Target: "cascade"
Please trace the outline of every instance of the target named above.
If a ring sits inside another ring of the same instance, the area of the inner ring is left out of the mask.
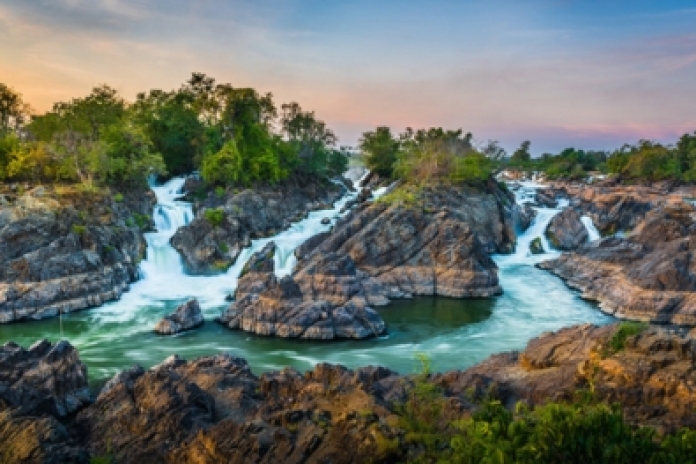
[[[589,216],[582,216],[581,219],[588,233],[589,239],[589,243],[602,237],[598,230]]]

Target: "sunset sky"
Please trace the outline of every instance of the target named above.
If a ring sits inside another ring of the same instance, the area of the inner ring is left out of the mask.
[[[18,90],[37,111],[49,110],[53,102],[87,94],[97,84],[108,83],[130,100],[141,90],[178,88],[195,70],[225,82],[273,93],[277,104],[297,100],[305,109],[312,109],[335,130],[343,144],[354,144],[361,132],[383,124],[394,128],[443,126],[471,131],[477,140],[498,139],[509,151],[528,138],[534,154],[565,148],[608,149],[645,138],[669,142],[684,133],[696,130],[696,5],[695,1],[553,0],[111,0],[0,0],[0,81]]]

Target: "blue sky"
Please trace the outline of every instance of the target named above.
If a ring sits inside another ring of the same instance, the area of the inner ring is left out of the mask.
[[[96,84],[109,83],[131,99],[140,90],[177,88],[194,71],[205,72],[218,80],[273,93],[277,102],[298,101],[332,126],[344,143],[354,143],[361,132],[383,124],[395,128],[441,126],[470,130],[478,140],[496,139],[512,150],[523,140],[531,139],[534,154],[568,147],[612,148],[644,138],[673,142],[681,133],[696,131],[696,1],[458,0],[320,0],[0,0],[0,80],[20,91],[37,110],[47,110],[53,102],[86,94]]]

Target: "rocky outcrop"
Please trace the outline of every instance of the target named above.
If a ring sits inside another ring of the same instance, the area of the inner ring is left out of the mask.
[[[582,214],[590,217],[602,235],[609,235],[619,232],[630,232],[643,220],[648,211],[658,207],[680,203],[685,199],[691,199],[696,198],[696,186],[677,186],[672,183],[654,183],[650,185],[624,185],[611,181],[598,184],[572,183],[555,183],[546,191],[569,199],[572,207]]]
[[[310,176],[305,178],[293,178],[281,184],[257,188],[253,190],[229,191],[222,195],[210,193],[205,200],[196,203],[197,216],[190,224],[179,229],[172,238],[171,244],[182,256],[187,271],[194,274],[206,274],[218,272],[230,266],[236,259],[242,249],[249,246],[252,239],[273,235],[290,226],[291,222],[298,221],[314,210],[327,209],[344,194],[345,188],[325,180]]]
[[[325,256],[347,257],[356,268],[371,278],[374,283],[385,290],[384,298],[397,298],[415,295],[439,295],[451,297],[485,297],[498,294],[502,291],[498,283],[497,268],[487,253],[509,251],[515,246],[516,230],[521,226],[513,220],[525,214],[519,206],[513,203],[509,196],[496,187],[490,186],[491,191],[463,191],[452,188],[439,188],[423,192],[418,205],[391,204],[380,202],[360,207],[336,224],[331,234],[322,237],[320,244],[314,242],[300,253],[305,259],[298,262],[297,275],[302,276],[305,269],[312,269],[321,263]]]
[[[193,299],[181,305],[171,314],[166,316],[155,325],[154,331],[160,334],[169,335],[178,333],[198,327],[203,324],[204,320],[198,301]]]
[[[150,227],[151,209],[155,202],[154,195],[148,192],[132,192],[128,194],[84,193],[39,187],[0,206],[0,323],[29,319],[39,319],[99,305],[107,301],[117,299],[137,277],[137,263],[144,254],[145,246],[141,230]]]
[[[368,276],[359,272],[349,258],[330,254],[324,256],[299,273],[279,279],[275,276],[273,256],[276,246],[271,242],[262,250],[254,255],[245,266],[238,284],[234,301],[217,321],[229,327],[268,336],[328,340],[336,338],[349,338],[360,339],[380,335],[385,329],[384,320],[368,305],[387,302],[380,293],[375,293]]]
[[[625,420],[633,424],[656,427],[661,431],[672,431],[681,427],[696,427],[696,418],[692,412],[696,404],[696,340],[683,330],[657,327],[653,326],[636,335],[628,337],[623,346],[614,351],[610,342],[620,328],[619,324],[602,327],[584,325],[567,328],[554,333],[548,333],[530,341],[525,351],[495,355],[477,366],[462,372],[455,371],[437,376],[437,380],[451,394],[457,395],[469,391],[469,397],[490,395],[492,391],[505,404],[511,407],[520,399],[532,405],[552,401],[573,401],[578,389],[593,389],[596,400],[621,403]]]
[[[529,245],[529,249],[530,253],[535,255],[538,254],[544,254],[545,252],[542,241],[541,237],[536,237],[531,241]]]
[[[589,237],[588,231],[581,220],[581,216],[573,208],[566,208],[560,213],[553,217],[547,227],[545,233],[552,246],[558,249],[565,251],[575,250],[588,241]]]
[[[33,344],[28,350],[10,342],[0,347],[0,410],[11,409],[22,415],[48,415],[61,418],[73,413],[90,402],[90,394],[87,383],[87,369],[80,361],[76,350],[66,340],[54,344],[44,340]]]
[[[540,263],[539,267],[549,270],[565,280],[568,285],[581,291],[584,298],[599,301],[602,310],[617,317],[636,320],[696,326],[696,270],[693,264],[696,260],[696,209],[684,202],[651,210],[644,220],[628,238],[605,238],[587,245],[573,253],[565,254],[556,259]]]
[[[116,462],[200,462],[289,463],[312,462],[403,462],[417,450],[405,428],[407,413],[403,406],[416,382],[432,382],[439,387],[428,400],[444,406],[429,425],[444,429],[454,421],[469,417],[485,399],[496,399],[512,409],[519,400],[533,407],[551,401],[574,401],[580,389],[592,394],[597,401],[619,402],[626,421],[635,425],[656,427],[661,432],[671,432],[681,427],[696,428],[696,340],[686,330],[653,326],[633,331],[634,335],[619,338],[620,323],[602,327],[582,325],[544,334],[530,341],[524,351],[498,354],[469,369],[421,377],[403,376],[383,367],[368,367],[352,370],[336,365],[320,364],[304,374],[290,368],[255,376],[245,360],[226,354],[186,361],[174,355],[148,371],[137,367],[116,375],[103,389],[93,404],[82,407],[70,421],[52,416],[47,408],[42,415],[27,415],[0,404],[0,458],[5,462],[89,462],[89,458],[105,457]],[[80,361],[76,358],[63,358],[67,367]]]
[[[404,403],[417,382],[432,382],[439,387],[428,400],[444,406],[428,425],[445,428],[454,421],[466,418],[479,407],[483,399],[496,399],[512,409],[519,400],[533,407],[551,401],[575,401],[579,390],[591,393],[597,401],[619,402],[625,419],[633,425],[656,427],[661,432],[671,432],[681,427],[696,428],[696,340],[686,330],[653,326],[631,331],[632,335],[620,337],[621,324],[604,326],[580,325],[545,334],[530,341],[524,351],[498,354],[469,369],[413,378],[381,367],[366,367],[352,370],[336,365],[320,364],[304,374],[290,368],[255,376],[246,361],[226,353],[187,361],[174,355],[149,371],[136,367],[120,373],[105,385],[93,404],[82,406],[71,419],[54,416],[55,409],[15,410],[0,401],[0,457],[3,462],[89,462],[89,458],[103,458],[117,462],[177,463],[190,462],[298,463],[303,462],[403,462],[417,450],[405,427],[408,418]],[[79,358],[63,354],[61,369],[67,372],[80,365]],[[13,358],[18,364],[10,370],[20,371],[27,354]]]

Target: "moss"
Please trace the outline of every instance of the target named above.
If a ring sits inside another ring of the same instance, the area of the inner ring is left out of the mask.
[[[71,229],[74,234],[81,236],[85,234],[87,230],[86,226],[77,224],[73,224]]]

